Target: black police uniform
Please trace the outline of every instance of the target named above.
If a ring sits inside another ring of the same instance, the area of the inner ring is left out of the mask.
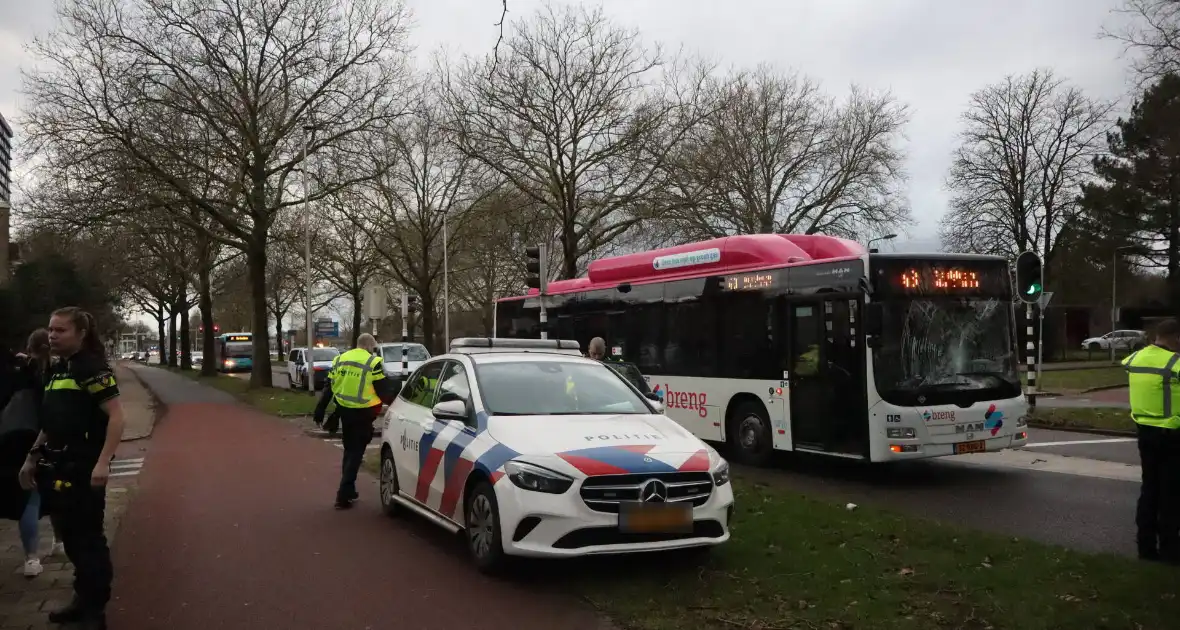
[[[105,487],[91,487],[90,477],[99,460],[105,442],[109,418],[100,405],[117,397],[119,392],[112,370],[100,357],[79,353],[52,366],[47,377],[42,408],[42,430],[46,436],[37,482],[51,514],[58,516],[61,537],[68,558],[75,566],[74,601],[62,611],[50,615],[50,620],[64,622],[77,620],[100,619],[110,598],[113,572],[108,544],[104,531]]]

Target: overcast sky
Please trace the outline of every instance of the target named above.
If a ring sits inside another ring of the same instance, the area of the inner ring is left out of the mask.
[[[683,45],[729,64],[748,67],[762,62],[799,70],[821,81],[829,94],[844,95],[851,83],[891,91],[912,109],[912,121],[907,128],[909,198],[917,224],[896,243],[899,250],[937,250],[937,223],[948,198],[942,186],[958,128],[959,116],[971,92],[1006,75],[1048,66],[1097,97],[1117,98],[1126,93],[1129,85],[1120,46],[1095,35],[1121,0],[604,0],[605,10],[619,22],[639,28],[650,39],[674,48]],[[415,17],[414,42],[422,56],[441,46],[458,53],[483,54],[496,42],[500,0],[408,0]],[[21,48],[29,37],[54,25],[52,0],[0,0],[0,112],[11,121],[20,114],[19,68],[29,63]],[[526,16],[540,4],[540,0],[509,0],[509,18]]]

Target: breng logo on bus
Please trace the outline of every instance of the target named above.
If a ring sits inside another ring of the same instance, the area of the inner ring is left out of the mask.
[[[923,419],[927,422],[936,421],[954,421],[955,417],[954,411],[937,411],[925,410],[922,414]]]
[[[662,399],[666,408],[674,408],[690,410],[695,410],[700,418],[707,418],[707,395],[703,392],[687,392],[671,390],[669,385],[665,383],[661,387],[658,383],[652,392]]]

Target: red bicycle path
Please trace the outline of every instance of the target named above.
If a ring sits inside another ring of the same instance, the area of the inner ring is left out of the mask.
[[[160,369],[137,366],[136,374],[168,408],[152,435],[134,497],[120,525],[114,547],[114,597],[108,609],[111,627],[123,630],[227,630],[271,628],[322,630],[480,628],[484,630],[603,630],[612,626],[573,600],[547,588],[482,576],[468,563],[458,542],[425,521],[408,516],[390,520],[380,513],[376,480],[364,473],[357,484],[362,498],[352,510],[336,511],[333,506],[342,450],[322,440],[310,439],[291,424],[236,403],[230,396]]]

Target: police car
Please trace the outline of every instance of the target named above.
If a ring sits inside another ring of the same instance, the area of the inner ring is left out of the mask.
[[[648,398],[606,365],[581,356],[577,341],[467,338],[454,340],[450,353],[431,358],[412,374],[385,415],[382,435],[380,489],[382,509],[390,516],[412,511],[453,532],[463,533],[473,562],[484,572],[499,568],[509,556],[560,557],[714,546],[727,541],[734,500],[727,462],[713,449],[663,414],[660,402]]]

